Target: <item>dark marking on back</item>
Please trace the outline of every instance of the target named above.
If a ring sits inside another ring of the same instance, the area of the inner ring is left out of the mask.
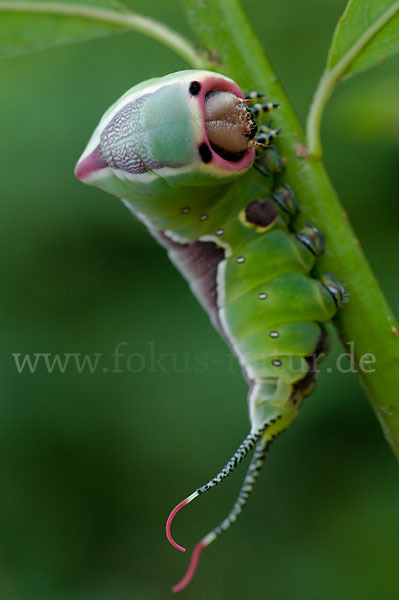
[[[250,223],[262,227],[266,227],[273,223],[278,215],[277,211],[272,204],[267,201],[261,202],[255,200],[248,205],[245,209],[245,219]]]

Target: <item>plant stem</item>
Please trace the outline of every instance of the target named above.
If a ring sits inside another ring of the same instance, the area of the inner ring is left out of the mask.
[[[169,47],[195,68],[206,68],[208,64],[206,58],[184,37],[165,25],[154,20],[129,11],[119,12],[89,5],[70,4],[59,2],[35,2],[15,0],[0,2],[0,12],[21,13],[55,15],[85,19],[120,26],[122,30],[134,30],[147,35]]]
[[[320,137],[320,128],[321,118],[326,104],[336,83],[341,79],[350,65],[367,45],[370,41],[390,19],[392,19],[399,10],[399,2],[395,2],[381,17],[360,36],[358,40],[332,69],[326,68],[320,80],[313,99],[308,116],[307,127],[307,148],[310,157],[319,158],[322,156],[322,151]]]
[[[354,341],[354,353],[356,364],[361,364],[361,357],[372,352],[376,362],[367,367],[375,372],[357,371],[385,434],[395,453],[399,457],[399,328],[360,248],[321,161],[308,157],[303,142],[303,132],[283,90],[237,0],[181,0],[196,33],[208,53],[218,59],[217,70],[233,78],[246,90],[256,89],[267,92],[269,99],[281,103],[281,107],[273,116],[274,123],[283,129],[278,143],[279,151],[288,163],[284,179],[294,188],[301,211],[297,225],[309,220],[325,233],[327,251],[317,262],[317,273],[329,271],[335,274],[350,294],[350,302],[338,312],[335,322],[344,345]]]

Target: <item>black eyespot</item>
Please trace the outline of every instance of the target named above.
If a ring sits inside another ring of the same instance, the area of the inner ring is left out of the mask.
[[[211,162],[212,158],[212,153],[209,147],[206,143],[202,143],[199,147],[199,151],[201,158],[204,163],[208,163]]]
[[[189,92],[193,95],[196,95],[200,92],[201,88],[201,84],[197,81],[192,81],[190,84],[189,88]]]

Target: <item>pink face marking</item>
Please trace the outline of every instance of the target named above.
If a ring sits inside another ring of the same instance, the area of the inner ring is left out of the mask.
[[[74,174],[78,179],[83,181],[88,178],[91,174],[104,168],[108,166],[101,154],[99,145],[91,153],[82,160],[79,160],[75,168]]]

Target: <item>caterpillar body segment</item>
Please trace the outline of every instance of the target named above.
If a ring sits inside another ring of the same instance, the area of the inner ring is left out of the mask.
[[[167,520],[166,532],[169,540],[178,550],[185,550],[172,539],[171,522],[181,508],[226,478],[252,449],[256,448],[238,498],[228,516],[196,546],[186,575],[173,591],[183,589],[194,573],[201,551],[234,522],[248,499],[271,441],[293,421],[305,397],[314,389],[317,374],[316,361],[329,350],[325,326],[346,299],[344,289],[332,275],[326,274],[321,282],[311,275],[316,258],[323,249],[322,234],[310,223],[297,233],[292,232],[291,219],[298,211],[293,189],[277,180],[285,165],[273,146],[264,150],[279,133],[269,125],[258,127],[256,117],[278,107],[274,102],[258,102],[264,95],[254,92],[246,96],[235,82],[225,76],[207,71],[184,71],[145,82],[132,88],[105,113],[76,166],[75,174],[81,180],[122,198],[125,204],[167,251],[171,260],[181,272],[216,327],[238,359],[249,385],[248,401],[250,431],[234,455],[216,475],[175,507]]]

